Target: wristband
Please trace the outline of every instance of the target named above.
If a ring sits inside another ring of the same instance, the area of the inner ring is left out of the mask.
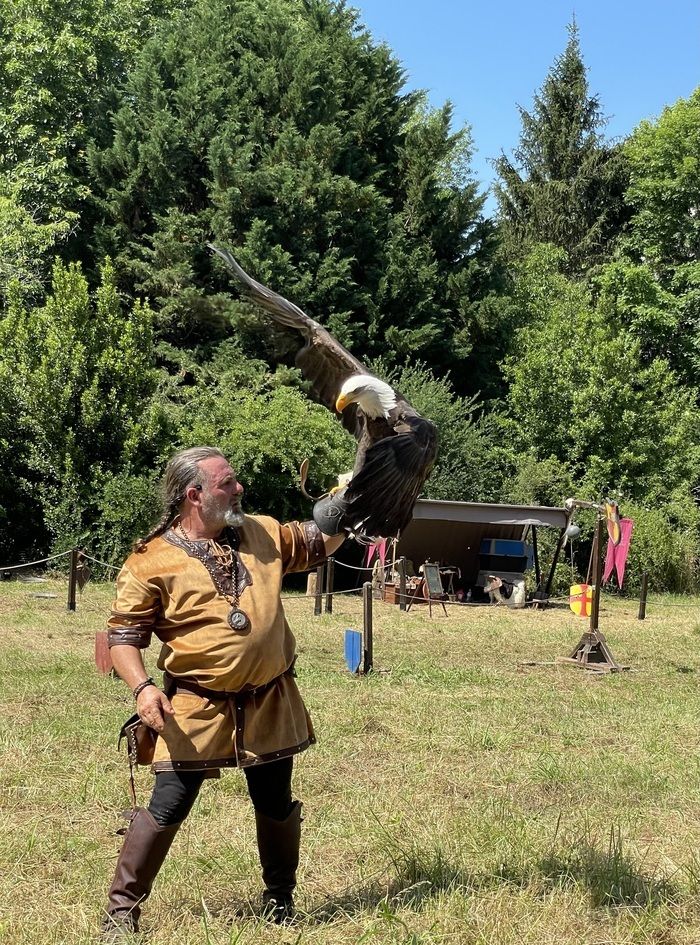
[[[155,686],[154,680],[150,677],[149,677],[134,688],[133,693],[133,697],[136,699],[142,691],[146,688],[150,686]]]

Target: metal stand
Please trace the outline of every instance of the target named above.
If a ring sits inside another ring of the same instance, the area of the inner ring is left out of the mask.
[[[435,596],[431,594],[429,586],[425,578],[422,578],[415,587],[408,590],[407,599],[406,612],[409,612],[414,603],[419,602],[428,604],[429,612],[429,617],[432,618],[432,603],[440,603],[446,616],[448,615],[444,600],[447,595]]]

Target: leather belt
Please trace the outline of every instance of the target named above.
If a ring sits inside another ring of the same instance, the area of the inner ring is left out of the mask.
[[[185,677],[173,677],[165,673],[163,679],[163,690],[168,697],[180,691],[189,692],[213,701],[224,701],[233,700],[238,701],[258,695],[268,690],[282,678],[286,676],[296,676],[293,662],[287,670],[267,683],[254,687],[248,687],[238,691],[216,690],[205,687]]]

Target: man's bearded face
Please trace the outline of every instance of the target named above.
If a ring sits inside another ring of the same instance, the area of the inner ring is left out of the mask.
[[[200,514],[203,523],[212,533],[220,532],[227,524],[240,528],[246,520],[241,507],[241,497],[243,493],[243,487],[238,481],[235,473],[223,457],[213,457],[202,462],[199,466],[201,477],[199,489],[200,504]]]
[[[222,529],[226,526],[241,527],[244,523],[244,516],[241,503],[240,496],[236,495],[231,497],[210,495],[205,486],[201,494],[202,508],[201,513],[203,522],[209,527]]]

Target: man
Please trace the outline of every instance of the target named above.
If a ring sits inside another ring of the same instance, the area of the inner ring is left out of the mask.
[[[218,776],[222,767],[243,767],[254,808],[266,915],[281,923],[292,915],[300,839],[301,804],[291,798],[292,757],[315,741],[312,726],[294,679],[295,640],[286,621],[280,598],[282,577],[287,572],[308,570],[341,545],[344,535],[325,536],[313,522],[281,524],[271,518],[244,515],[241,508],[242,487],[222,452],[210,447],[195,447],[175,454],[165,472],[165,512],[158,526],[138,544],[118,576],[116,597],[107,629],[114,669],[133,691],[140,719],[158,733],[154,756],[155,787],[148,808],[134,809],[111,884],[103,937],[104,942],[125,942],[138,928],[139,913],[180,825],[189,813],[205,777]],[[162,644],[157,666],[164,671],[164,692],[147,675],[141,653],[155,634]]]

